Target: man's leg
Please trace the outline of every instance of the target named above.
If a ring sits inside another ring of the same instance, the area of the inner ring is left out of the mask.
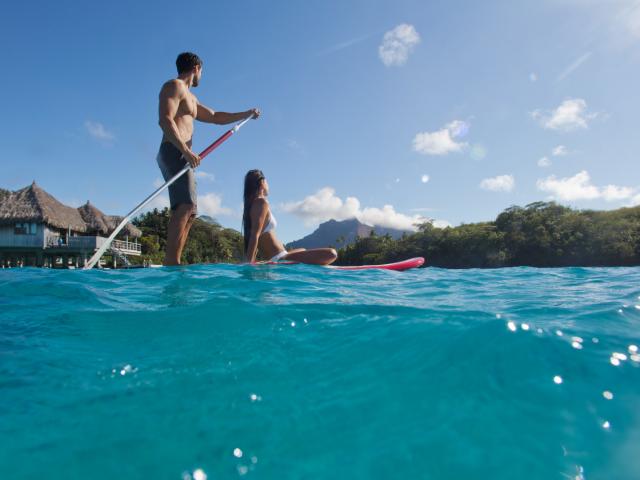
[[[181,258],[182,253],[187,241],[190,230],[196,216],[192,209],[192,211],[184,228],[179,247],[178,254],[178,258]]]
[[[181,256],[193,218],[193,212],[194,206],[190,204],[180,204],[173,210],[168,226],[166,250],[164,264],[166,266],[179,265]]]

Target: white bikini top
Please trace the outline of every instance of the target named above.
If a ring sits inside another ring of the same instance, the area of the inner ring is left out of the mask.
[[[268,233],[270,231],[276,228],[277,224],[277,222],[275,218],[271,212],[269,214],[269,219],[267,223],[264,227],[262,231],[262,234]]]

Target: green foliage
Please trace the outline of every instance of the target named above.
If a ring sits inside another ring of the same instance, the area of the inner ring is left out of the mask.
[[[224,228],[215,222],[206,222],[196,218],[191,228],[189,235],[181,260],[184,264],[203,263],[234,263],[242,260],[243,240],[241,234],[235,230]],[[156,264],[162,263],[166,247],[167,229],[170,217],[170,210],[166,208],[162,210],[155,209],[136,218],[133,222],[143,233],[140,243],[142,244],[142,255],[136,262],[141,263],[146,260]],[[133,256],[130,260],[136,261]]]
[[[430,266],[453,268],[486,268],[512,266],[556,267],[561,266],[627,266],[640,264],[640,207],[618,209],[613,211],[579,211],[553,203],[537,202],[523,207],[514,206],[505,210],[492,222],[464,224],[454,228],[437,229],[430,223],[421,224],[417,233],[395,240],[385,237],[360,238],[354,243],[339,250],[338,263],[348,265],[368,263],[385,263],[422,255]]]

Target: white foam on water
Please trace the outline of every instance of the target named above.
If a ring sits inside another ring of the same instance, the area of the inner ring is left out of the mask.
[[[251,393],[249,396],[250,400],[253,402],[258,402],[262,400],[262,397],[259,395],[255,393]]]
[[[207,476],[205,472],[201,469],[195,469],[193,473],[193,480],[207,480]]]

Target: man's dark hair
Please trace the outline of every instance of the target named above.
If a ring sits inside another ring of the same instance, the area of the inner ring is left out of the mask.
[[[198,65],[202,65],[202,61],[196,54],[189,52],[184,52],[179,54],[176,60],[176,65],[178,73],[179,74],[187,73],[191,71]]]

